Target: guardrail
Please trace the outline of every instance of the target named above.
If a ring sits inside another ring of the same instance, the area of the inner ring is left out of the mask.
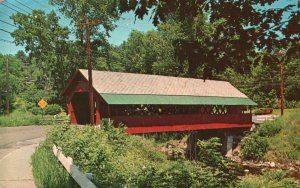
[[[42,120],[41,118],[41,123],[44,124],[61,123],[62,123],[66,121],[66,119],[62,118],[43,118]]]
[[[265,122],[266,121],[272,121],[279,117],[278,115],[274,115],[270,114],[272,115],[253,115],[252,118],[252,122],[255,124],[261,124]]]
[[[90,180],[88,177],[92,178],[90,174],[83,174],[76,165],[73,164],[73,159],[69,157],[64,156],[61,149],[60,149],[55,145],[53,145],[53,152],[54,154],[58,159],[64,167],[77,183],[83,188],[97,188]]]

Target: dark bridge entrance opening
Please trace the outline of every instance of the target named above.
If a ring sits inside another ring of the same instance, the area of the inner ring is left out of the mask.
[[[91,123],[90,122],[89,117],[90,119],[89,104],[89,97],[88,92],[77,92],[77,94],[76,92],[72,98],[71,102],[73,107],[75,117],[77,124],[83,125]]]

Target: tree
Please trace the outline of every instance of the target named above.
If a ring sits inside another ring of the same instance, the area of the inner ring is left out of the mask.
[[[72,70],[66,60],[70,46],[67,41],[69,33],[68,28],[59,26],[59,18],[54,11],[47,14],[43,11],[39,10],[33,10],[32,13],[27,15],[18,13],[12,16],[13,21],[19,27],[11,34],[15,39],[17,45],[23,45],[28,53],[31,60],[37,67],[36,67],[39,71],[36,73],[38,74],[36,82],[41,88],[47,91],[54,90],[57,96],[55,101],[63,105],[63,99],[58,95],[65,86],[65,82]]]
[[[300,37],[299,23],[300,19],[299,11],[296,9],[296,5],[288,4],[282,7],[272,8],[271,4],[277,0],[258,0],[250,1],[246,0],[236,1],[222,1],[206,0],[202,1],[194,0],[188,0],[183,3],[179,0],[170,1],[164,0],[143,1],[139,0],[134,0],[130,1],[124,0],[120,0],[119,8],[121,12],[131,11],[135,11],[136,16],[141,19],[152,10],[153,12],[153,24],[158,26],[158,23],[168,21],[170,15],[177,15],[176,19],[183,23],[192,32],[191,28],[195,28],[193,25],[199,21],[202,15],[208,15],[206,21],[211,24],[216,24],[215,31],[211,38],[212,44],[208,46],[210,48],[203,48],[209,52],[204,52],[200,42],[197,38],[192,36],[178,41],[177,46],[178,51],[177,55],[182,61],[187,60],[190,65],[190,73],[194,76],[192,70],[194,70],[198,60],[205,68],[204,73],[204,77],[211,77],[213,70],[217,70],[228,65],[235,65],[236,68],[242,63],[241,67],[250,67],[249,64],[248,56],[254,56],[255,49],[267,49],[269,53],[274,49],[274,45],[278,48],[286,48],[290,45],[295,46]],[[283,20],[282,16],[287,12],[291,13],[287,20]],[[200,33],[206,29],[202,27],[195,31],[196,34]],[[240,70],[246,72],[248,70]]]
[[[291,60],[284,65],[284,71],[285,89],[284,94],[285,98],[289,101],[296,100],[296,101],[300,101],[300,94],[299,96],[300,90],[300,57]]]
[[[92,36],[99,35],[100,39],[104,35],[109,36],[109,32],[115,28],[114,22],[118,20],[120,15],[118,9],[117,11],[117,6],[116,1],[106,0],[90,0],[88,3],[84,0],[75,1],[61,0],[49,0],[50,4],[58,6],[60,11],[68,18],[71,19],[71,24],[74,24],[78,22],[83,22],[87,19],[91,21],[96,21],[96,20],[100,21],[100,25],[93,27],[92,31]],[[76,27],[76,32],[77,36],[82,42],[84,37],[83,32],[84,34],[84,28]],[[101,25],[105,29],[100,32]],[[103,42],[99,41],[101,45],[101,43]]]
[[[10,95],[10,100],[9,98],[11,110],[12,109],[14,109],[12,104],[16,101],[16,97],[24,88],[22,83],[24,82],[22,74],[22,63],[17,57],[10,55],[4,55],[0,54],[0,105],[0,114],[4,114],[6,107],[6,87],[7,85],[5,76],[6,72],[6,63],[8,59],[9,67],[9,72],[10,74],[9,79]]]
[[[117,8],[116,1],[106,0],[92,0],[88,1],[88,3],[84,0],[75,1],[63,0],[49,0],[50,4],[58,6],[61,13],[71,20],[71,24],[86,22],[86,20],[93,21],[98,21],[100,25],[96,25],[90,28],[91,46],[92,54],[98,54],[107,56],[107,52],[110,47],[109,43],[107,41],[107,37],[110,37],[109,32],[113,31],[115,27],[114,22],[120,18],[120,14]],[[80,51],[84,52],[85,46],[85,27],[75,27],[74,29],[76,37],[79,41],[79,43],[81,47]],[[96,61],[96,57],[92,55],[92,63]],[[81,54],[87,54],[83,53]]]
[[[151,74],[169,75],[173,76],[186,75],[186,71],[183,65],[179,63],[175,57],[175,50],[173,46],[173,41],[182,36],[183,34],[181,29],[178,24],[174,23],[167,23],[159,25],[157,31],[152,30],[145,33],[137,31],[132,31],[127,41],[120,45],[119,50],[119,61],[123,65],[126,72],[142,73]]]

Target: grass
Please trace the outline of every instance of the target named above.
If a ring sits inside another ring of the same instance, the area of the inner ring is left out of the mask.
[[[287,171],[277,170],[274,170],[266,172],[264,174],[260,176],[248,175],[245,177],[240,181],[233,187],[242,188],[257,188],[261,187],[268,188],[299,188],[300,186],[300,185],[291,178],[288,178],[288,173]]]
[[[35,183],[38,188],[75,188],[79,187],[78,185],[63,167],[54,155],[51,150],[51,148],[44,143],[44,144],[40,145],[32,156],[33,175],[35,180]]]
[[[14,111],[8,115],[4,115],[0,116],[0,126],[3,127],[23,126],[30,125],[37,125],[41,124],[43,117],[40,115],[34,115],[31,113],[30,112]]]
[[[294,112],[298,110],[300,110],[300,108],[293,108],[289,109],[284,109],[284,115],[287,115]],[[279,115],[280,117],[281,111],[280,109],[273,109],[273,110],[272,114],[277,115]]]
[[[300,109],[298,108],[296,109],[290,109],[286,110],[284,116],[282,117],[282,121],[278,121],[276,122],[281,122],[281,127],[282,127],[281,131],[277,134],[271,137],[268,137],[267,139],[270,146],[268,151],[265,156],[265,160],[266,159],[270,161],[275,161],[283,163],[290,162],[294,162],[298,160],[300,160]]]
[[[1,115],[0,118],[0,127],[12,127],[19,126],[38,125],[50,125],[54,123],[54,116],[48,115],[43,115],[45,116],[39,115],[35,115],[30,112],[26,111],[14,110],[16,111],[14,111],[8,115]],[[65,118],[66,116],[67,115],[63,115],[62,118]]]

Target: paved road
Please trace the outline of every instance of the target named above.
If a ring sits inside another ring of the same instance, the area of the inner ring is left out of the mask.
[[[34,188],[35,186],[33,179],[32,173],[31,160],[31,156],[35,149],[42,140],[44,140],[46,131],[49,127],[41,126],[25,126],[23,127],[10,127],[0,128],[0,188],[19,188]]]

